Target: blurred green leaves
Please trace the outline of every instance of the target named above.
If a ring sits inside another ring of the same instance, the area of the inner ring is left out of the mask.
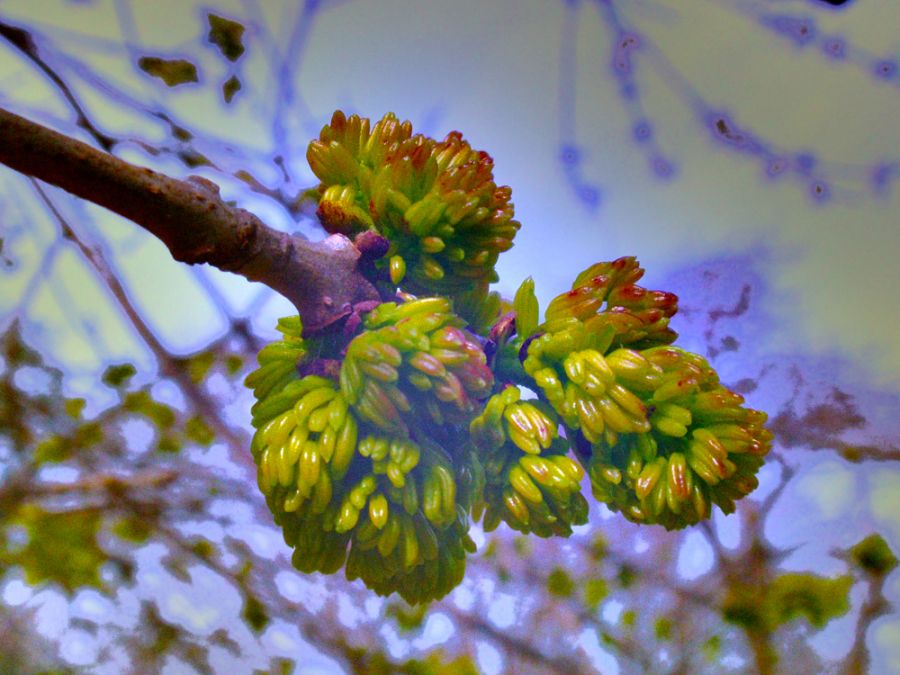
[[[169,88],[199,81],[198,73],[196,65],[185,59],[166,59],[158,57],[145,56],[138,59],[138,67],[149,75],[163,81]]]
[[[730,623],[736,624],[747,630],[769,632],[788,622],[802,618],[815,628],[822,628],[832,619],[846,614],[849,610],[849,591],[853,583],[853,577],[849,575],[829,578],[809,573],[786,573],[776,577],[765,588],[741,583],[732,584],[722,608],[723,618]]]
[[[878,577],[887,575],[897,566],[898,560],[887,544],[883,537],[876,533],[867,537],[850,549],[851,560],[866,573]]]
[[[0,559],[3,567],[15,566],[21,568],[28,584],[56,583],[71,594],[83,586],[102,588],[100,568],[108,560],[108,556],[96,541],[102,522],[102,512],[98,509],[86,509],[52,512],[35,505],[23,505],[5,524],[23,528],[27,536],[27,542],[21,548],[7,545],[0,549]]]

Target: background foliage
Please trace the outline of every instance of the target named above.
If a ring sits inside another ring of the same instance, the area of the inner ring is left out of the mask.
[[[544,304],[590,262],[632,253],[641,257],[655,286],[680,294],[682,344],[709,357],[727,383],[769,414],[776,443],[757,492],[733,515],[681,533],[634,526],[598,507],[569,540],[534,541],[502,528],[479,542],[464,584],[444,601],[422,609],[375,597],[357,583],[297,574],[252,478],[248,436],[250,395],[240,384],[260,346],[274,335],[274,317],[291,313],[283,299],[215,271],[178,266],[159,244],[126,222],[6,171],[2,172],[2,374],[0,378],[0,659],[1,671],[176,672],[486,671],[723,672],[752,670],[886,672],[898,665],[895,567],[898,536],[898,330],[891,303],[897,281],[896,188],[900,139],[885,114],[897,103],[896,8],[886,1],[832,11],[814,2],[674,3],[569,2],[434,8],[414,13],[406,3],[339,2],[267,3],[248,1],[207,5],[113,2],[3,3],[0,78],[1,105],[172,175],[202,174],[273,226],[318,237],[299,196],[314,182],[304,162],[305,147],[336,107],[376,117],[389,109],[435,136],[457,127],[496,158],[498,182],[510,184],[523,230],[498,267],[507,296],[527,273],[534,276]]]

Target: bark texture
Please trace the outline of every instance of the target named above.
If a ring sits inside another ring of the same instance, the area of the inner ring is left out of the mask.
[[[360,270],[360,250],[343,235],[333,235],[320,242],[313,242],[270,228],[252,213],[224,202],[215,183],[195,176],[182,181],[136,165],[0,108],[0,162],[19,172],[34,177],[115,212],[152,233],[166,245],[175,260],[189,264],[205,263],[267,285],[291,301],[301,314],[306,332],[317,332],[348,313],[354,303],[379,299],[376,289]]]

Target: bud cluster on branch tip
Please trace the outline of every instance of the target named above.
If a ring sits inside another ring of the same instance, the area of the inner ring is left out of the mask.
[[[302,572],[334,573],[344,566],[348,579],[360,579],[379,594],[398,593],[409,602],[422,602],[441,597],[462,581],[466,552],[475,550],[468,533],[468,507],[457,498],[457,477],[450,456],[431,439],[414,440],[394,428],[386,432],[371,423],[332,380],[314,375],[300,376],[296,367],[304,352],[297,317],[278,323],[286,338],[268,346],[260,353],[261,367],[249,375],[246,383],[261,394],[252,410],[255,433],[251,447],[258,469],[258,484],[284,535],[286,543],[294,548],[293,565]],[[410,338],[418,341],[441,329],[440,324],[425,332],[404,323]],[[377,323],[390,315],[398,324],[403,315],[395,306],[379,308]],[[287,369],[269,368],[273,362],[281,362]]]
[[[558,436],[559,421],[554,411],[540,401],[521,401],[519,387],[509,386],[489,399],[482,413],[471,422],[470,429],[472,443],[479,449],[485,476],[485,483],[482,501],[474,505],[473,514],[476,520],[483,513],[485,531],[492,531],[503,521],[516,530],[544,537],[571,535],[571,526],[587,523],[588,504],[581,492],[580,480],[585,476],[582,467],[568,455],[569,444]]]
[[[647,290],[635,284],[645,273],[634,257],[623,257],[614,261],[595,263],[577,276],[571,290],[556,297],[551,301],[545,313],[545,321],[541,328],[546,333],[562,333],[568,328],[582,324],[589,333],[612,346],[627,346],[638,349],[673,342],[678,335],[668,327],[669,320],[677,312],[677,296],[669,292]]]
[[[770,448],[772,436],[764,427],[766,413],[743,407],[744,398],[719,384],[717,374],[701,356],[672,347],[657,347],[641,351],[622,349],[609,355],[608,362],[616,377],[639,396],[646,408],[649,429],[614,436],[605,435],[594,444],[589,471],[595,496],[636,522],[660,523],[668,529],[683,527],[709,517],[713,503],[727,514],[735,510],[735,501],[750,493],[758,484],[756,474]]]
[[[727,514],[757,485],[756,474],[772,442],[764,413],[743,407],[743,398],[721,385],[713,368],[700,356],[669,346],[677,336],[668,323],[677,310],[677,296],[636,285],[645,272],[632,257],[597,263],[578,274],[570,290],[551,300],[542,320],[532,278],[522,282],[511,304],[488,290],[499,253],[509,248],[517,229],[508,188],[493,184],[491,157],[473,149],[454,131],[441,143],[417,134],[390,113],[370,128],[369,120],[337,112],[308,150],[309,163],[320,180],[318,215],[326,230],[350,235],[373,229],[390,242],[377,286],[398,299],[367,310],[362,320],[304,342],[299,316],[278,321],[283,338],[260,351],[259,366],[245,381],[254,392],[252,453],[258,469],[258,483],[301,572],[344,573],[383,595],[396,592],[413,604],[441,598],[461,582],[473,543],[468,533],[470,515],[489,532],[504,522],[514,530],[543,537],[569,535],[588,520],[589,505],[580,487],[587,472],[594,498],[631,520],[676,529],[709,517],[714,504]]]
[[[425,427],[441,427],[445,424],[467,422],[476,411],[478,400],[487,396],[493,385],[493,376],[481,346],[473,336],[462,329],[463,321],[451,312],[450,300],[433,297],[410,300],[399,304],[392,302],[381,304],[367,315],[363,331],[349,343],[340,371],[341,392],[363,419],[386,432],[407,436],[413,431],[425,436]]]
[[[587,448],[589,473],[594,497],[635,522],[658,523],[673,530],[709,517],[712,503],[727,513],[734,511],[734,502],[757,486],[756,474],[771,443],[771,433],[764,429],[766,414],[742,407],[743,398],[721,385],[715,372],[702,357],[667,345],[676,335],[667,327],[677,302],[671,294],[645,291],[632,283],[644,273],[632,258],[624,258],[611,263],[597,263],[577,277],[573,290],[551,300],[542,325],[525,349],[523,367],[539,391],[561,417],[569,439]]]
[[[454,298],[456,311],[472,323],[484,311],[481,305],[489,301],[496,308],[497,298],[489,298],[488,285],[497,279],[494,267],[500,253],[509,249],[520,225],[514,218],[510,187],[498,187],[493,180],[493,160],[486,152],[473,150],[459,132],[452,132],[441,142],[413,132],[409,121],[401,122],[390,112],[370,128],[370,120],[337,111],[306,151],[310,167],[320,181],[317,214],[326,231],[351,235],[367,229],[377,231],[390,241],[390,248],[382,263],[394,284],[412,293],[449,295]]]

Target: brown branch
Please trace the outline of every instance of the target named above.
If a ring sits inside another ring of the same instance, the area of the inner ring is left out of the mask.
[[[205,263],[265,284],[291,301],[302,315],[306,332],[317,332],[347,314],[352,303],[378,299],[377,291],[357,267],[360,252],[345,236],[333,235],[321,242],[312,242],[272,229],[248,211],[224,203],[214,183],[197,177],[182,181],[130,163],[0,108],[0,162],[19,172],[43,180],[125,217],[157,236],[167,247],[175,260],[189,264]]]
[[[131,490],[167,486],[179,477],[178,472],[173,469],[167,469],[157,470],[153,469],[136,472],[130,475],[104,474],[83,477],[75,482],[65,483],[53,482],[39,484],[30,488],[27,497],[32,498],[39,498],[53,495],[105,491],[119,493],[125,490]]]

